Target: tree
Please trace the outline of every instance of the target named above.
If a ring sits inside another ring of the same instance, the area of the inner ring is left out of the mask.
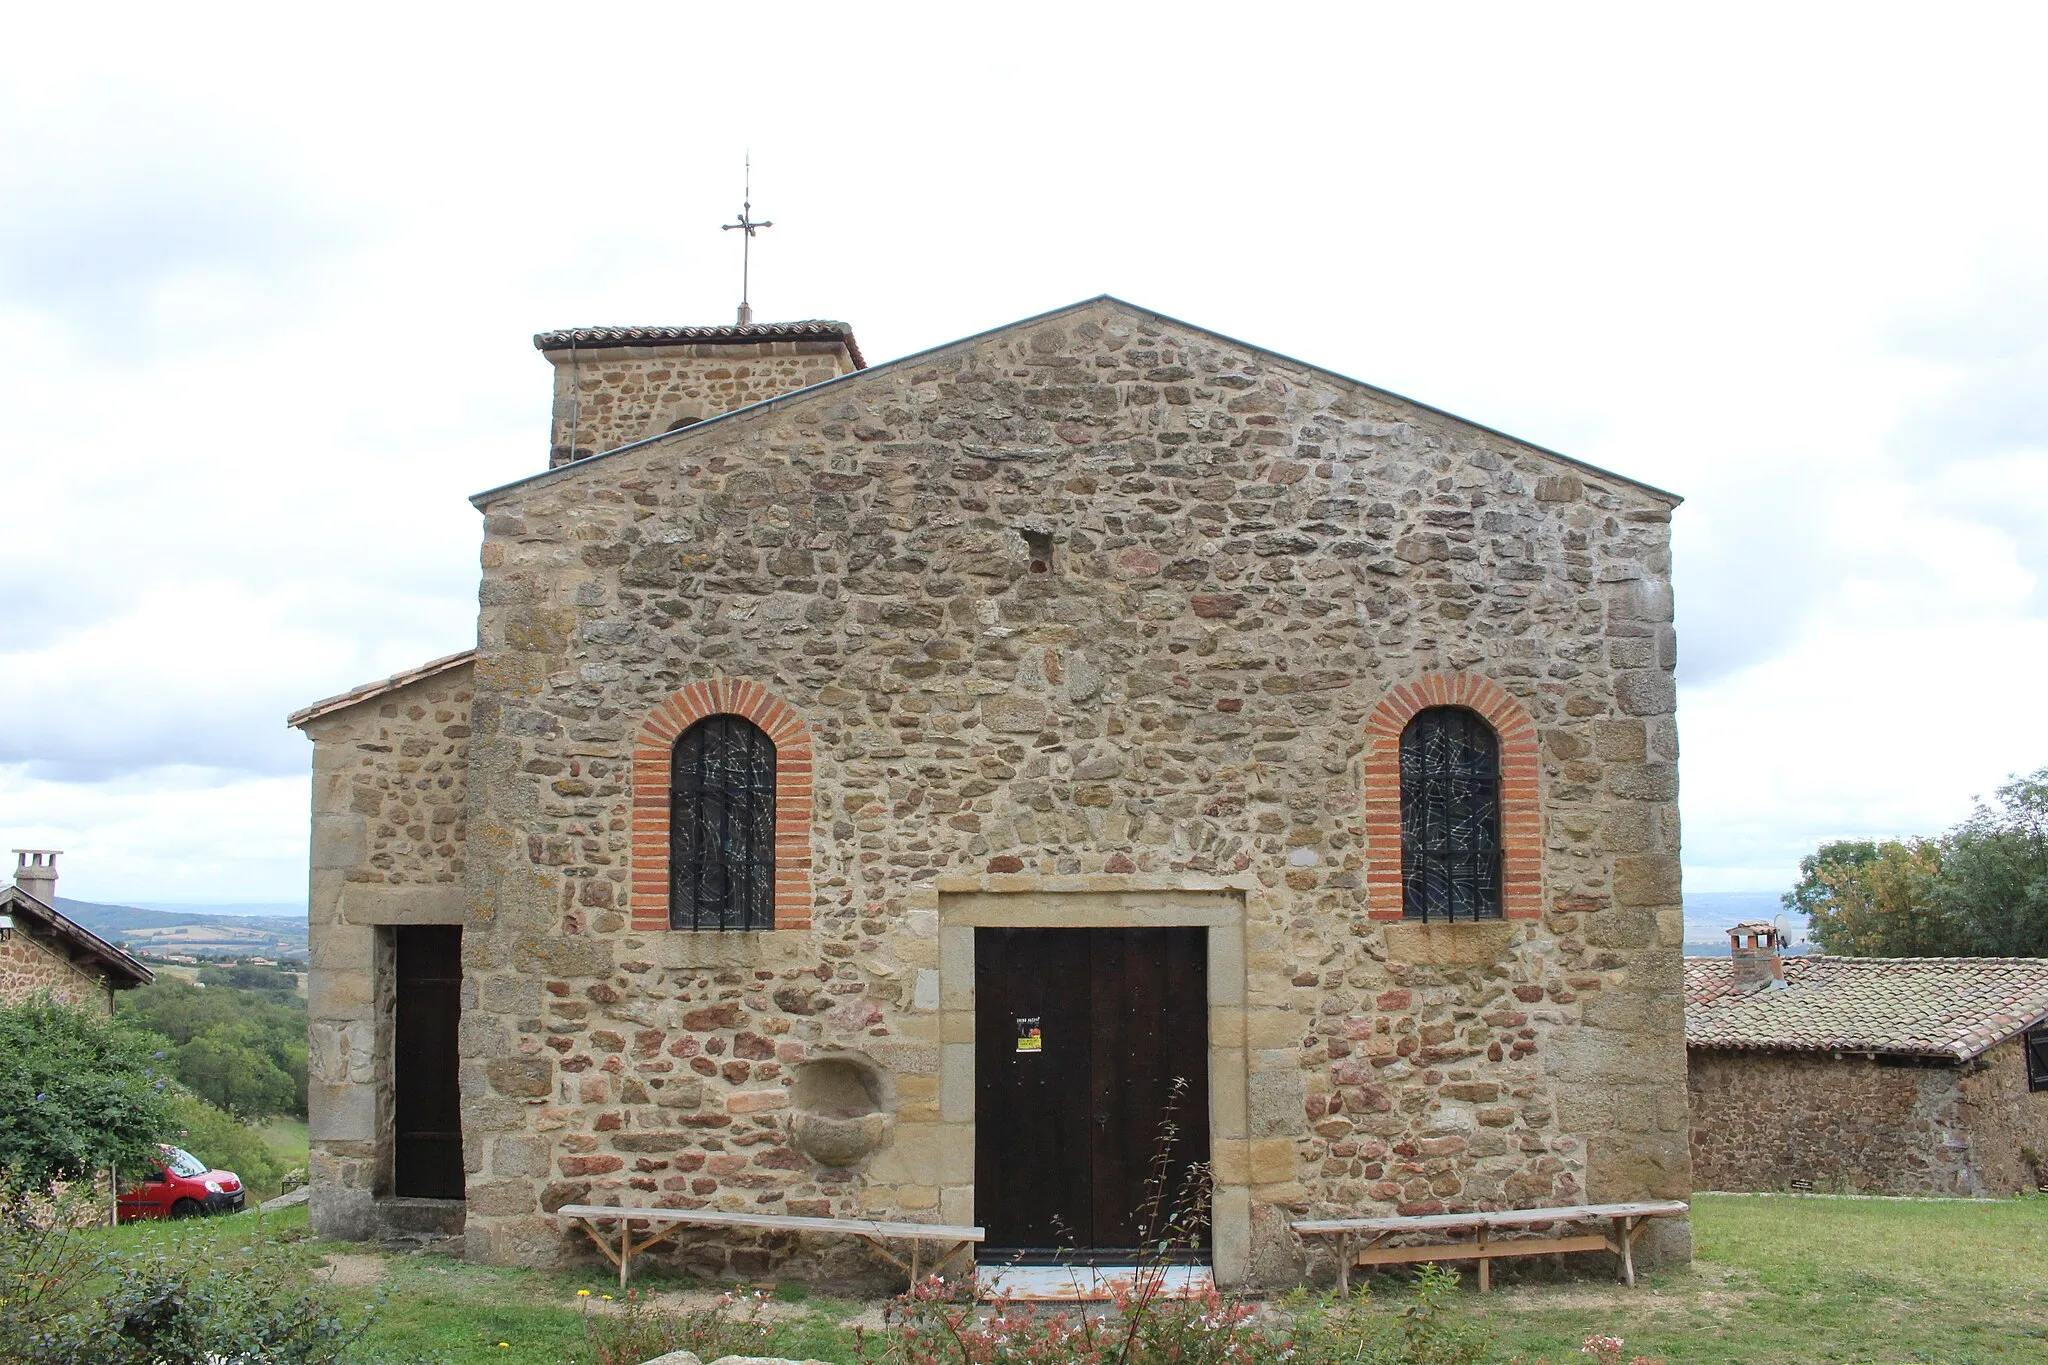
[[[176,1045],[172,1058],[179,1079],[211,1103],[249,1120],[279,1114],[306,1115],[307,1017],[303,1002],[241,991],[223,985],[202,989],[182,980],[164,980],[122,994],[120,1013],[165,1036]]]
[[[1800,862],[1801,881],[1783,898],[1786,908],[1808,915],[1811,935],[1825,952],[1854,956],[1949,956],[1972,955],[2048,957],[2048,767],[1998,787],[1994,804],[1979,803],[1970,817],[1936,839],[1828,842]]]
[[[1978,804],[1971,817],[1951,831],[1945,842],[1938,899],[1965,946],[1957,951],[1996,956],[2048,956],[2048,767],[2025,777],[2017,777],[1998,788],[1995,805]]]
[[[279,1192],[284,1169],[264,1142],[261,1135],[222,1110],[186,1092],[175,1101],[176,1127],[170,1140],[214,1168],[234,1171],[240,1176],[252,1199],[267,1198]]]
[[[266,1048],[266,1039],[258,1025],[247,1023],[209,1027],[175,1050],[176,1073],[181,1081],[206,1100],[247,1122],[283,1113],[303,1112],[303,1084],[281,1069]]]
[[[175,1128],[173,1077],[166,1060],[166,1041],[122,1022],[41,997],[0,1011],[0,1173],[17,1186],[46,1189],[53,1181],[87,1179],[111,1166],[135,1172]]]
[[[1943,845],[1929,839],[1833,841],[1800,861],[1801,881],[1782,899],[1787,909],[1808,915],[1810,936],[1828,953],[1850,956],[1949,956],[1959,951],[1950,917],[1937,892],[1943,864]]]

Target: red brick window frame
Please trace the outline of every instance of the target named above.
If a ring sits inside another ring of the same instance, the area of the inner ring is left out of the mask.
[[[766,733],[776,748],[776,813],[774,929],[809,929],[812,915],[811,846],[813,740],[798,711],[757,683],[730,677],[692,683],[652,709],[639,728],[633,751],[633,848],[631,898],[632,926],[637,930],[664,930],[670,927],[670,830],[672,753],[676,740],[694,723],[715,713],[742,716]]]
[[[1502,912],[1506,920],[1540,918],[1542,849],[1536,726],[1522,703],[1491,679],[1465,672],[1430,673],[1393,689],[1376,707],[1366,723],[1368,739],[1364,776],[1367,858],[1368,916],[1375,921],[1403,920],[1400,742],[1409,721],[1426,708],[1459,705],[1477,713],[1492,726],[1498,739],[1501,770]]]

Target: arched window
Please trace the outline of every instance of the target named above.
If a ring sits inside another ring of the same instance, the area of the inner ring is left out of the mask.
[[[678,738],[672,750],[669,883],[671,928],[697,930],[765,930],[774,928],[775,878],[776,750],[768,734],[742,716],[720,713],[700,719]]]
[[[1477,713],[1461,706],[1437,706],[1417,712],[1401,734],[1400,753],[1403,907],[1405,918],[1426,921],[1467,921],[1502,917],[1502,878],[1499,741],[1492,727]]]

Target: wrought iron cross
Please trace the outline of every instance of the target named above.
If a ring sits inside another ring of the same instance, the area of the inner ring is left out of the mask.
[[[772,221],[756,221],[751,219],[750,186],[751,172],[750,153],[746,160],[745,185],[742,210],[737,222],[722,225],[722,230],[743,230],[743,294],[737,317],[738,325],[744,326],[752,323],[752,312],[749,301],[750,285],[750,252],[751,242],[757,230],[773,226]]]

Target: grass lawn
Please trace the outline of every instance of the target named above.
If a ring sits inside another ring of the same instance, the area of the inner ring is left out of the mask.
[[[1580,1362],[1579,1342],[1596,1332],[1621,1336],[1628,1349],[1678,1365],[1731,1362],[1837,1362],[1860,1365],[2048,1360],[2048,1198],[1969,1203],[1710,1196],[1695,1201],[1696,1262],[1691,1270],[1647,1275],[1633,1292],[1600,1278],[1502,1287],[1494,1296],[1460,1293],[1458,1310],[1488,1323],[1497,1335],[1499,1360]],[[368,1247],[306,1240],[299,1243],[309,1262],[325,1262],[338,1292],[359,1303],[383,1302],[372,1340],[382,1355],[526,1365],[582,1365],[587,1362],[577,1289],[616,1293],[616,1281],[596,1268],[557,1274],[480,1267],[437,1255],[383,1255]],[[803,1297],[791,1285],[780,1297],[774,1353],[851,1362],[852,1334],[843,1324],[868,1306]],[[215,1256],[257,1231],[257,1214],[234,1218],[126,1227],[108,1235],[128,1242],[167,1236]],[[261,1218],[270,1230],[304,1237],[304,1208]],[[1402,1298],[1401,1286],[1381,1281],[1380,1297],[1389,1310]]]
[[[303,1169],[307,1165],[309,1148],[308,1125],[305,1120],[286,1117],[275,1117],[254,1126],[266,1146],[286,1172],[295,1168]]]
[[[1498,1331],[1503,1350],[1564,1361],[1594,1331],[1622,1336],[1630,1349],[1680,1365],[1710,1362],[1939,1362],[2048,1361],[2048,1199],[2034,1197],[1996,1202],[1935,1202],[1710,1196],[1694,1200],[1695,1264],[1692,1271],[1651,1276],[1636,1294],[1587,1283],[1507,1292],[1483,1313]]]

